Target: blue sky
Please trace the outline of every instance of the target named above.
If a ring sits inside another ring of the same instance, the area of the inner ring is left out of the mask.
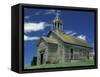
[[[55,18],[56,14],[57,13],[58,13],[63,22],[63,29],[65,33],[66,31],[66,33],[81,39],[85,40],[91,44],[94,44],[94,14],[93,12],[83,11],[76,11],[60,10],[57,11],[53,9],[36,9],[28,8],[24,8],[24,64],[26,65],[30,65],[33,56],[36,56],[37,48],[36,44],[37,45],[39,40],[41,36],[45,36],[50,30],[52,30],[53,25],[52,24],[52,20]]]

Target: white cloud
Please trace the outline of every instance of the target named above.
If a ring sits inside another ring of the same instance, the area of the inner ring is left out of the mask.
[[[70,35],[73,36],[77,34],[78,33],[68,30],[66,31],[65,32],[65,33]]]
[[[52,9],[50,10],[46,10],[46,11],[42,13],[43,12],[38,11],[33,14],[28,16],[24,16],[24,19],[28,19],[34,16],[37,16],[43,14],[43,13],[47,15],[52,14],[56,15],[55,14],[61,15],[59,14],[61,14],[61,10],[56,10]]]
[[[48,14],[46,15],[50,14],[54,14],[55,12],[55,10],[46,10],[45,14]]]
[[[49,24],[48,24],[45,22],[40,22],[38,23],[24,23],[24,32],[28,32],[37,31],[43,30],[47,27],[51,25]]]
[[[50,14],[54,14],[58,13],[60,16],[61,10],[56,10],[52,9],[50,10],[46,10],[45,14],[49,15]]]
[[[73,32],[71,31],[65,31],[66,34],[71,34]]]
[[[41,38],[36,36],[34,37],[32,37],[25,35],[24,36],[24,40],[26,41],[33,40],[37,40]]]
[[[70,35],[73,36],[77,37],[78,38],[84,40],[86,40],[86,36],[81,34],[82,35],[74,36],[77,35],[77,33],[75,32],[73,32],[69,30],[68,30],[66,31],[65,32],[65,33]]]
[[[41,12],[39,11],[40,12],[36,12],[33,14],[28,16],[24,16],[24,19],[28,19],[34,16],[40,15]]]
[[[70,34],[72,36],[74,36],[78,33],[75,32]]]
[[[83,40],[86,40],[86,36],[84,35],[80,35],[76,37]]]

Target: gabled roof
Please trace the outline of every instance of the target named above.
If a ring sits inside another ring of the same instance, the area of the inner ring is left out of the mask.
[[[43,37],[41,38],[47,42],[48,43],[55,44],[59,43],[54,39],[52,39],[47,37]]]
[[[74,36],[68,35],[70,34],[65,34],[64,32],[60,32],[60,33],[53,31],[52,30],[49,34],[49,36],[52,32],[53,33],[60,38],[63,42],[73,44],[87,47],[91,47],[91,45],[90,45],[84,40],[77,38]]]

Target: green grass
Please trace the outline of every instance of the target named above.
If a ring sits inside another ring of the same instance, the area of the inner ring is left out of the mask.
[[[25,69],[32,69],[45,68],[50,68],[63,67],[67,67],[80,66],[85,66],[94,65],[94,61],[92,60],[80,60],[82,61],[72,62],[68,62],[61,64],[45,64],[33,66],[25,66]]]

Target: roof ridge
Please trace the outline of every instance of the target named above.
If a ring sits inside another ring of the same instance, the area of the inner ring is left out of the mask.
[[[62,31],[59,35],[57,32],[51,31],[54,33],[62,40],[65,42],[66,42],[78,45],[78,44],[82,46],[91,47],[90,43],[89,45],[88,42],[84,41],[86,40],[81,40],[74,36],[69,35],[63,32]],[[67,38],[67,42],[66,40]]]

